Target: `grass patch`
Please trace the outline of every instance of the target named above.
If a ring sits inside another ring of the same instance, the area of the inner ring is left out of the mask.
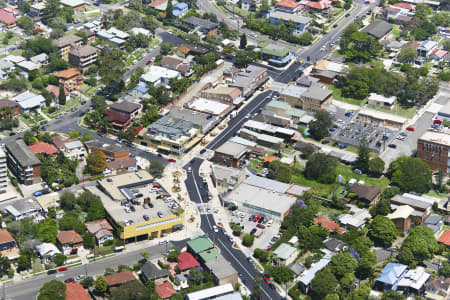
[[[344,164],[338,164],[337,167],[337,174],[342,176],[345,183],[349,180],[353,178],[357,179],[358,181],[361,180],[365,181],[365,184],[371,186],[379,186],[382,190],[386,189],[389,184],[389,179],[383,176],[384,177],[376,178],[370,177],[364,174],[360,175],[354,173],[351,167],[343,165]]]
[[[69,112],[70,112],[72,108],[77,107],[81,105],[81,103],[79,99],[79,97],[71,97],[66,103],[65,105],[61,106],[64,111]]]
[[[415,114],[417,111],[417,107],[406,108],[401,106],[401,105],[397,103],[393,106],[395,107],[391,110],[376,106],[372,105],[368,105],[369,108],[380,111],[392,114],[401,116],[407,118],[412,118]]]
[[[396,40],[400,38],[400,26],[395,24],[393,26],[392,33],[394,37]]]
[[[333,98],[337,100],[345,102],[351,104],[359,106],[363,103],[364,100],[360,100],[352,98],[347,98],[343,96],[342,97],[342,93],[341,89],[340,89],[335,86],[331,84],[323,84],[326,86],[333,92]]]
[[[32,265],[32,273],[36,273],[43,272],[45,270],[41,263],[38,261]]]
[[[443,198],[444,198],[448,197],[448,193],[437,193],[436,191],[432,190],[431,190],[424,195],[427,195],[432,197]]]
[[[241,8],[230,5],[225,5],[226,9],[232,12],[234,11],[236,13],[244,17],[246,17],[251,14],[251,12],[247,10],[241,9]]]
[[[94,12],[88,13],[88,15],[91,19],[92,18],[96,17],[100,15],[100,12],[96,11],[98,12]]]
[[[46,107],[42,109],[42,113],[46,115],[48,117],[52,119],[56,118],[57,114],[58,116],[60,112],[57,110],[52,113],[49,113],[49,107]]]

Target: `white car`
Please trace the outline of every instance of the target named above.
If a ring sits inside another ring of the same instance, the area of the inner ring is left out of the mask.
[[[273,222],[274,222],[273,219],[272,219],[268,221],[267,225],[268,227],[272,226]]]
[[[217,233],[219,232],[218,228],[215,224],[213,227],[214,232]]]

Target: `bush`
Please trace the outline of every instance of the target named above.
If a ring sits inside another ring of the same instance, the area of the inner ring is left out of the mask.
[[[114,240],[108,240],[104,242],[103,245],[104,246],[110,246],[114,244]]]
[[[247,247],[251,247],[253,244],[254,240],[254,236],[249,234],[248,234],[243,237],[243,245]]]
[[[48,113],[51,113],[49,114],[56,112],[57,110],[58,109],[54,106],[52,106],[48,108]]]

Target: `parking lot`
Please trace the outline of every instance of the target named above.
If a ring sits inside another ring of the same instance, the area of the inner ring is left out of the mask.
[[[395,137],[398,131],[396,131],[383,127],[374,126],[370,124],[354,120],[347,122],[341,120],[337,120],[336,125],[331,137],[332,141],[336,142],[341,148],[345,147],[340,145],[359,147],[362,138],[366,138],[368,143],[369,149],[374,152],[378,153],[385,150],[385,149]]]
[[[242,235],[251,234],[252,230],[255,237],[252,249],[258,248],[265,249],[270,248],[271,244],[268,244],[274,236],[278,235],[279,230],[281,225],[280,221],[267,218],[264,218],[264,221],[260,221],[261,217],[257,219],[256,215],[252,215],[244,212],[235,211],[230,213],[230,222],[237,224],[242,227],[243,225]],[[256,216],[257,222],[254,222]]]

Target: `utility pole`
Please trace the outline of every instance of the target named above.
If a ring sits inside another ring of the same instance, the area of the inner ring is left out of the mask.
[[[85,276],[88,277],[87,264],[83,265],[85,266]]]

